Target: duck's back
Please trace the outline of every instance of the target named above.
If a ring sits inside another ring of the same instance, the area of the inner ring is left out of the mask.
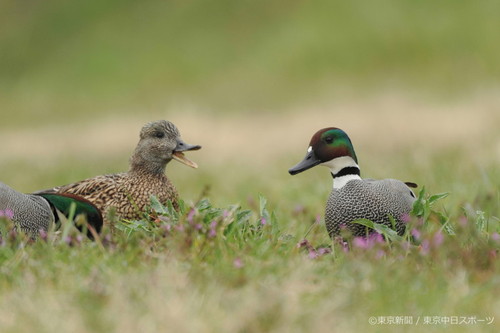
[[[396,220],[396,229],[399,234],[404,233],[405,227],[405,217],[410,213],[415,197],[413,193],[406,184],[398,180],[390,179],[378,180],[364,179],[350,181],[340,189],[334,189],[331,193],[326,206],[325,221],[328,233],[333,237],[340,234],[340,227],[344,225],[356,236],[362,236],[366,235],[366,227],[351,222],[361,219],[367,219],[377,223],[392,226],[389,215]]]
[[[116,174],[104,175],[88,179],[75,183],[55,188],[54,191],[60,193],[72,193],[83,197],[90,201],[99,208],[107,221],[107,215],[110,209],[114,209],[119,218],[132,220],[142,218],[141,214],[150,203],[150,199],[154,194],[163,204],[169,200],[177,207],[178,194],[176,189],[167,177],[163,175],[154,175],[127,173],[120,173]]]

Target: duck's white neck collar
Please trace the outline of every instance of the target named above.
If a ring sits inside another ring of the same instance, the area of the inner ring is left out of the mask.
[[[357,180],[361,179],[360,174],[360,168],[352,157],[348,156],[342,156],[321,164],[321,165],[325,166],[330,169],[330,171],[334,180],[333,183],[333,189],[340,189],[345,185],[351,180]]]

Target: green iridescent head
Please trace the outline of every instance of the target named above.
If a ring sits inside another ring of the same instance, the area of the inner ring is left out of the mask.
[[[357,164],[357,158],[350,139],[344,131],[338,128],[332,127],[322,129],[315,133],[311,139],[307,153],[304,159],[295,166],[289,169],[289,173],[293,175],[313,167],[319,164],[327,162],[337,158],[346,156],[352,158]]]

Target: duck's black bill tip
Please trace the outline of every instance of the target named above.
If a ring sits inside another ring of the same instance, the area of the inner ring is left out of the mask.
[[[199,150],[203,147],[200,145],[193,145],[188,149],[186,149],[190,151],[195,150]]]
[[[302,172],[307,170],[321,163],[321,162],[312,152],[308,152],[303,160],[296,165],[289,169],[288,171],[290,175],[295,175]]]

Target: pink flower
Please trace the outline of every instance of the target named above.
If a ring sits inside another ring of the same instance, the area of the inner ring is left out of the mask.
[[[379,249],[376,254],[375,259],[380,259],[386,255],[384,254],[386,254],[384,250],[380,249]]]
[[[304,248],[308,249],[312,248],[312,246],[308,240],[306,239],[304,239],[298,243],[297,244],[297,248],[299,248],[306,247]]]
[[[300,248],[306,245],[306,242],[309,242],[305,239],[303,240],[298,243],[297,243],[296,247],[299,248]]]
[[[334,238],[334,242],[335,242],[341,245],[342,247],[343,252],[345,253],[349,252],[349,246],[348,244],[342,237],[338,236]]]
[[[495,232],[491,234],[491,239],[495,241],[499,241],[500,239],[500,234],[499,234],[496,232]]]
[[[6,209],[5,212],[5,216],[10,219],[12,219],[14,217],[14,213],[13,210],[9,209]]]
[[[187,215],[186,220],[190,223],[192,222],[195,214],[195,209],[193,208],[191,208]]]
[[[412,229],[411,231],[411,235],[416,239],[414,240],[419,240],[421,236],[421,235],[420,231],[417,229]]]
[[[308,255],[309,259],[316,259],[318,257],[318,253],[314,250],[310,250]]]
[[[434,235],[433,240],[433,244],[435,247],[439,247],[442,244],[444,237],[441,231],[439,231]]]
[[[67,245],[71,245],[72,241],[72,240],[71,236],[67,236],[64,238],[64,241]]]
[[[244,264],[241,258],[237,257],[233,262],[233,266],[238,269],[242,268],[244,265]]]
[[[217,221],[213,220],[210,224],[210,228],[208,236],[212,238],[216,236],[217,232],[216,231]]]
[[[408,213],[404,213],[406,214],[401,215],[400,219],[403,223],[407,223],[410,222],[411,218],[409,214]]]
[[[260,221],[261,223],[261,225],[266,225],[267,223],[267,221],[263,216]]]
[[[4,210],[0,210],[0,217],[4,217],[8,219],[12,219],[14,216],[14,212],[10,209],[8,208]]]
[[[423,255],[427,255],[429,253],[430,249],[430,244],[428,240],[426,239],[424,239],[421,244],[420,250]]]
[[[364,237],[355,237],[353,240],[353,245],[356,247],[364,249],[368,249],[370,247],[366,238]]]
[[[45,241],[47,240],[48,236],[47,232],[45,230],[41,229],[39,231],[40,240],[41,239]]]
[[[323,255],[331,253],[333,251],[330,248],[326,247],[321,247],[323,248],[319,248],[318,251],[317,251],[320,256]]]
[[[384,241],[383,236],[379,233],[376,232],[372,233],[366,237],[362,237],[358,236],[353,239],[353,245],[359,248],[366,249],[371,249],[375,244],[380,243],[384,243]]]
[[[371,234],[368,237],[369,240],[371,240],[375,243],[384,243],[384,239],[382,235],[382,234],[376,232]]]

